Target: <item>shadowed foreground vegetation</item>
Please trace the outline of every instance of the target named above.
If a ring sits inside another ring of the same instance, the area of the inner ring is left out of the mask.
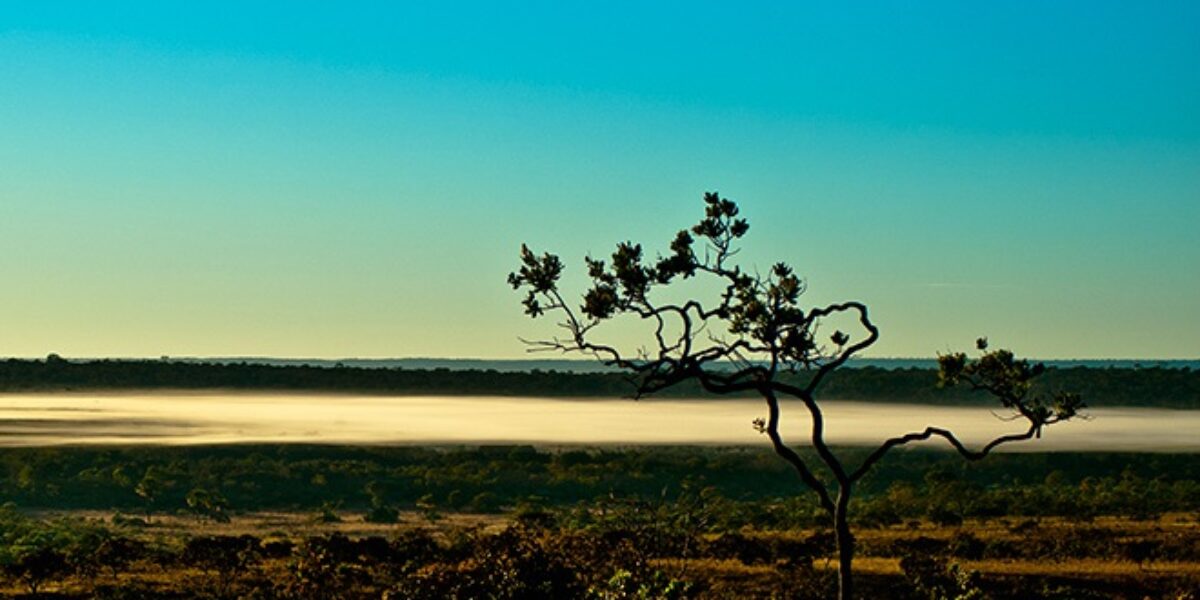
[[[0,392],[29,391],[160,389],[235,389],[443,395],[498,395],[552,397],[626,397],[635,389],[626,375],[619,373],[574,373],[550,371],[514,372],[471,370],[334,367],[242,363],[220,364],[165,360],[155,361],[104,360],[69,361],[53,355],[44,360],[0,360]],[[1135,406],[1189,409],[1200,408],[1200,371],[1189,368],[1142,368],[1049,367],[1036,384],[1045,390],[1070,390],[1086,398],[1090,407]],[[824,399],[941,404],[981,403],[990,406],[993,401],[964,388],[937,389],[937,369],[869,367],[845,367],[829,375],[820,388]],[[655,393],[656,397],[696,398],[712,396],[694,382],[685,382]],[[792,375],[781,375],[781,382],[807,381],[812,374],[802,370]]]
[[[334,523],[284,515],[250,516],[224,524],[186,522],[179,518],[163,518],[153,525],[121,518],[27,517],[10,509],[0,510],[0,559],[6,581],[0,592],[19,597],[88,598],[478,598],[601,599],[666,598],[828,598],[835,588],[832,533],[821,528],[787,530],[723,528],[709,520],[714,508],[696,500],[650,503],[613,500],[568,510],[527,510],[487,521],[405,514],[403,524],[358,531],[363,514],[342,513]],[[921,521],[861,531],[860,587],[869,597],[919,600],[949,598],[1029,599],[1155,598],[1192,599],[1200,581],[1200,524],[1192,517],[1174,516],[1147,522],[1105,518],[1082,524],[1057,519],[972,521],[952,526]]]
[[[301,598],[666,598],[827,598],[835,587],[832,538],[825,515],[764,448],[541,449],[525,446],[438,449],[299,446],[226,446],[181,448],[21,448],[5,450],[0,461],[0,496],[12,502],[0,512],[0,562],[8,594],[45,597],[174,598],[194,597]],[[1189,455],[1121,454],[1001,454],[991,462],[965,464],[946,452],[904,452],[864,486],[855,506],[861,559],[856,563],[864,598],[1185,598],[1200,586],[1200,461]]]

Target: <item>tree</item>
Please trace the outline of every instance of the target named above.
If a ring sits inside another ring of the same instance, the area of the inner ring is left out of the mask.
[[[136,485],[133,492],[144,502],[145,506],[146,522],[151,523],[153,509],[160,498],[167,488],[166,484],[160,476],[156,467],[152,466],[147,468],[146,472],[142,478]]]
[[[399,510],[387,503],[384,491],[378,481],[372,480],[366,485],[365,490],[370,499],[370,504],[371,508],[365,516],[364,520],[371,523],[392,524],[399,522]]]
[[[46,545],[16,547],[13,551],[14,558],[3,564],[3,570],[13,578],[23,582],[27,587],[30,594],[36,597],[43,584],[67,574],[70,570],[67,558],[61,551]]]
[[[229,506],[228,502],[220,493],[203,488],[198,487],[191,489],[185,498],[187,509],[195,515],[198,520],[206,518],[218,523],[227,523],[231,520],[227,512]]]
[[[145,543],[135,538],[118,535],[104,539],[96,549],[92,557],[96,566],[107,569],[114,584],[118,582],[119,573],[133,562],[147,555],[147,548]]]
[[[769,438],[774,450],[815,494],[833,522],[839,562],[839,599],[853,597],[852,563],[855,543],[848,524],[848,509],[854,485],[893,448],[936,437],[944,439],[967,460],[979,460],[1003,444],[1039,437],[1043,427],[1074,417],[1083,404],[1075,394],[1033,394],[1032,382],[1045,368],[1015,358],[1008,350],[987,351],[986,340],[979,340],[980,358],[971,361],[961,352],[939,357],[941,385],[965,384],[995,396],[1016,418],[1028,423],[1024,432],[999,437],[974,451],[947,429],[933,427],[887,439],[859,465],[847,465],[825,440],[823,412],[816,393],[830,374],[877,341],[880,332],[869,318],[866,304],[854,301],[805,308],[800,301],[808,285],[785,262],[776,263],[764,275],[733,264],[737,242],[750,228],[734,202],[711,192],[704,195],[705,217],[695,226],[678,232],[665,255],[648,261],[639,243],[619,242],[609,264],[600,259],[584,258],[591,284],[578,307],[568,302],[559,288],[565,264],[550,252],[539,256],[522,244],[520,269],[508,276],[509,285],[525,293],[523,304],[528,317],[559,314],[565,335],[531,343],[531,349],[585,353],[629,373],[637,398],[688,381],[698,382],[706,392],[718,394],[757,393],[765,400],[768,417],[754,420],[754,427]],[[780,434],[779,428],[781,398],[800,402],[808,414],[815,461],[811,466]],[[649,344],[634,351],[594,340],[597,326],[618,318],[641,320],[649,325]],[[660,289],[678,289],[686,279],[707,280],[712,298],[706,302],[694,297],[681,302],[662,302]],[[822,323],[847,320],[859,330],[852,335],[836,329],[824,343],[817,338]]]

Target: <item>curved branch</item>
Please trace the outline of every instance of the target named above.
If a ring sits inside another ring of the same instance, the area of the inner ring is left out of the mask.
[[[803,389],[775,380],[770,380],[767,384],[772,393],[779,391],[795,397],[803,403],[809,412],[812,425],[811,441],[814,448],[825,464],[830,468],[840,485],[844,488],[854,481],[848,476],[841,462],[829,447],[824,438],[824,419],[823,412],[811,393],[807,389]]]
[[[844,491],[852,481],[847,475],[841,462],[833,453],[824,439],[824,418],[821,409],[811,395],[806,394],[800,398],[810,413],[812,434],[811,439],[814,448],[825,463],[830,469]]]
[[[830,373],[840,367],[855,354],[867,348],[877,341],[879,337],[879,330],[869,319],[867,307],[863,303],[851,301],[813,310],[809,314],[809,321],[814,322],[819,318],[829,316],[836,313],[854,310],[859,313],[859,323],[868,331],[868,336],[861,341],[850,346],[841,351],[835,359],[820,366],[804,390],[806,395],[811,396],[825,377]]]
[[[993,439],[977,451],[971,450],[957,438],[953,432],[945,429],[931,426],[920,432],[911,433],[889,439],[867,457],[859,468],[854,471],[850,476],[851,481],[856,481],[862,477],[893,448],[914,442],[927,440],[935,436],[942,437],[961,455],[968,460],[977,461],[987,456],[992,450],[1006,443],[1028,440],[1040,436],[1042,425],[1031,421],[1029,428],[1023,433],[1006,435]]]
[[[777,455],[792,465],[806,485],[817,493],[822,507],[832,515],[835,511],[835,506],[825,484],[811,472],[798,453],[784,443],[778,431],[778,424],[780,414],[777,397],[767,388],[760,388],[760,392],[766,399],[769,411],[767,423],[763,430],[768,436]]]

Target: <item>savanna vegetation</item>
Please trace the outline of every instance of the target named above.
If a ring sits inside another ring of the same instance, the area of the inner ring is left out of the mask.
[[[439,448],[282,445],[239,445],[203,447],[103,447],[9,448],[0,453],[0,498],[24,509],[113,510],[152,521],[159,515],[192,514],[206,503],[231,515],[246,511],[314,511],[327,506],[360,512],[376,508],[500,514],[526,506],[565,507],[617,498],[640,501],[670,500],[686,489],[706,491],[707,498],[729,507],[722,515],[729,527],[795,528],[815,525],[822,520],[813,498],[796,494],[787,466],[760,448],[729,447],[539,448],[528,446],[453,447]],[[1193,455],[1118,453],[1004,453],[982,462],[965,463],[942,451],[912,450],[884,458],[881,467],[862,480],[853,515],[864,523],[897,524],[906,520],[937,516],[942,520],[1011,517],[1062,517],[1082,519],[1101,516],[1151,517],[1200,509],[1200,458]],[[848,448],[843,450],[850,459],[865,457],[867,450]]]
[[[506,447],[392,448],[297,446],[237,446],[180,448],[15,448],[4,451],[0,494],[11,501],[0,513],[0,565],[8,594],[43,597],[390,598],[828,598],[836,588],[831,524],[812,498],[796,495],[783,465],[761,449],[679,447],[608,449]],[[981,463],[965,463],[944,452],[909,451],[865,482],[854,504],[860,594],[888,598],[1186,598],[1200,583],[1200,462],[1189,456],[1141,454],[1001,454]]]

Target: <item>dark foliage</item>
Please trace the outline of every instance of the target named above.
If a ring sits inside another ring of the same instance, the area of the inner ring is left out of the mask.
[[[651,521],[657,504],[692,503],[694,521],[678,523],[679,528],[732,530],[750,523],[763,528],[785,529],[824,522],[812,498],[796,497],[785,466],[759,450],[736,448],[538,449],[516,446],[435,449],[249,445],[226,447],[162,448],[10,448],[0,455],[0,495],[24,507],[142,511],[145,502],[135,491],[142,474],[151,472],[160,482],[153,510],[171,513],[187,509],[188,492],[202,487],[226,500],[225,516],[246,510],[317,510],[326,505],[390,518],[394,509],[414,510],[424,500],[444,512],[515,509],[519,506],[558,508],[587,504],[638,503]],[[882,466],[860,482],[854,515],[862,525],[888,525],[919,517],[954,515],[960,517],[1126,515],[1151,518],[1162,513],[1200,510],[1200,461],[1189,455],[1108,453],[999,454],[987,461],[964,463],[941,451],[911,451],[884,458]],[[122,516],[113,520],[136,525],[144,520]],[[850,457],[867,454],[861,450],[848,450]]]
[[[211,574],[215,581],[215,588],[218,596],[226,596],[237,578],[247,572],[262,559],[259,539],[249,535],[239,536],[204,536],[193,538],[187,541],[179,557],[179,561],[184,565],[198,568]]]

